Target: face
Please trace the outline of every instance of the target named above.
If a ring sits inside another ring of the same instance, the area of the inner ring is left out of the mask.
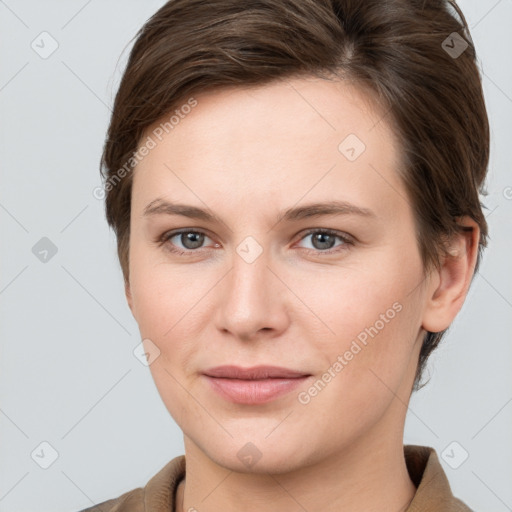
[[[286,471],[336,456],[370,439],[381,441],[402,429],[420,347],[425,296],[422,265],[416,241],[413,213],[397,171],[400,161],[400,149],[381,109],[375,107],[362,92],[343,82],[300,78],[259,87],[228,89],[194,96],[197,103],[172,129],[146,132],[156,143],[135,169],[132,199],[128,301],[151,359],[150,370],[163,401],[188,441],[217,463],[243,472],[245,452],[263,455],[252,471]],[[295,371],[303,377],[252,382],[207,377],[204,373],[223,364],[247,368],[269,364]],[[178,209],[177,204],[205,211],[209,217],[191,209]]]

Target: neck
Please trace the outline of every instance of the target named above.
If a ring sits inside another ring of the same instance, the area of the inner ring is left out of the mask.
[[[232,512],[242,510],[249,512],[261,511],[274,512],[291,509],[328,512],[342,511],[347,512],[375,512],[384,510],[405,511],[414,496],[416,489],[409,476],[403,452],[403,430],[392,439],[376,436],[374,432],[370,432],[345,449],[313,465],[303,466],[292,472],[275,474],[269,473],[240,473],[218,465],[185,436],[186,462],[186,480],[182,481],[178,489],[176,502],[178,512],[200,510],[204,512]]]

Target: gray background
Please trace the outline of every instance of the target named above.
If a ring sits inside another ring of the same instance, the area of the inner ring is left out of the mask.
[[[52,511],[73,512],[145,484],[169,459],[184,453],[182,435],[162,403],[147,368],[132,354],[141,339],[126,302],[112,234],[104,219],[103,203],[94,197],[91,191],[101,184],[98,165],[113,98],[128,52],[126,47],[144,21],[163,4],[163,0],[71,0],[65,1],[0,0],[0,186],[1,256],[0,275],[0,437],[0,512]],[[492,239],[463,308],[430,365],[431,383],[412,398],[406,425],[405,442],[435,447],[455,493],[475,510],[512,511],[512,379],[510,369],[512,350],[512,274],[510,265],[512,204],[511,141],[512,129],[511,0],[466,0],[459,2],[468,20],[479,57],[492,131],[491,159],[488,179],[487,214]],[[51,240],[58,252],[43,263],[32,250],[43,236]],[[52,43],[60,45],[53,54],[44,59],[39,54],[51,50]],[[54,449],[59,457],[46,469],[40,467],[51,463]]]

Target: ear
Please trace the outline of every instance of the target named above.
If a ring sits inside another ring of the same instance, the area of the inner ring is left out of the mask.
[[[427,300],[423,316],[422,326],[426,331],[439,332],[448,328],[463,305],[473,276],[478,253],[480,230],[477,223],[469,217],[465,216],[459,220],[459,224],[468,228],[467,230],[454,235],[450,242],[448,255],[442,257],[440,270],[434,270],[427,290]]]
[[[125,281],[125,294],[127,301],[127,302],[132,313],[132,316],[134,313],[133,302],[132,298],[130,285],[129,281]]]

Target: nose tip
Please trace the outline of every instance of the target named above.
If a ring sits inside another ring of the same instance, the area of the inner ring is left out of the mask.
[[[252,340],[261,335],[268,336],[275,332],[280,332],[286,327],[288,320],[282,292],[279,288],[283,288],[281,283],[270,270],[263,252],[263,247],[254,238],[248,237],[237,248],[237,255],[218,297],[218,305],[216,315],[217,328],[225,333],[229,332],[241,340]]]

